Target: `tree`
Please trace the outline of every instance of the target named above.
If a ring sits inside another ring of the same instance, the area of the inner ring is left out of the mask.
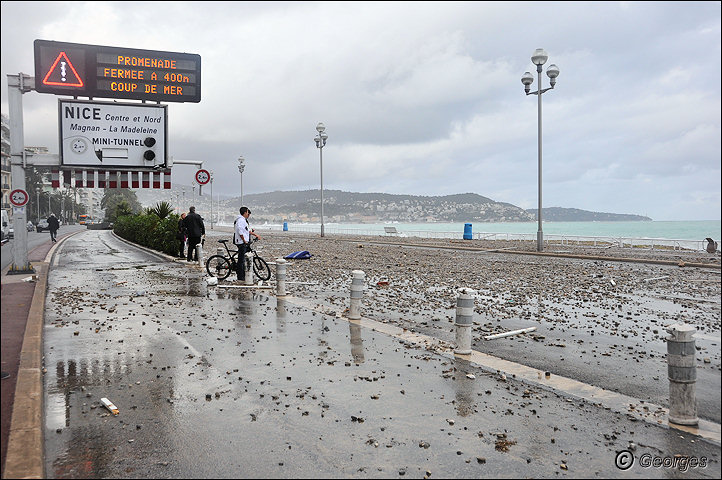
[[[118,216],[140,213],[143,209],[137,198],[135,191],[128,189],[111,189],[105,188],[104,195],[101,201],[101,206],[105,211],[105,216],[104,221],[109,222],[115,222]]]
[[[51,212],[59,212],[60,201],[58,197],[55,210],[52,204],[52,195],[53,191],[46,191],[43,186],[46,185],[48,172],[44,172],[35,167],[26,167],[25,172],[26,190],[29,196],[29,200],[27,206],[27,218],[36,223],[43,219],[47,218]]]
[[[121,200],[116,206],[114,218],[113,223],[119,217],[134,214],[131,207],[126,200]]]
[[[66,220],[75,220],[75,213],[85,213],[87,209],[85,205],[77,203],[77,187],[71,187],[63,189],[52,189],[48,190],[45,188],[49,183],[49,171],[46,169],[40,169],[36,167],[27,167],[25,170],[26,190],[29,196],[29,200],[27,206],[27,218],[36,223],[54,213],[58,216],[67,216]],[[70,190],[73,190],[73,195],[70,194]],[[72,212],[69,216],[66,212]],[[60,211],[64,208],[64,212]]]

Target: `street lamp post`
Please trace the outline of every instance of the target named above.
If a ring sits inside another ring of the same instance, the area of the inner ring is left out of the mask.
[[[317,148],[319,148],[320,156],[320,169],[321,201],[321,237],[324,237],[324,208],[323,185],[322,151],[322,150],[326,143],[328,136],[325,132],[325,125],[319,122],[316,128],[318,135],[314,138]]]
[[[212,189],[213,183],[213,171],[211,171],[210,174],[210,196],[211,204],[210,202],[211,223],[211,229],[213,230],[214,221],[213,216],[213,187]]]
[[[526,95],[538,95],[538,214],[537,251],[543,251],[542,210],[542,94],[549,90],[553,89],[556,83],[556,79],[559,74],[559,69],[555,64],[551,64],[548,68],[546,73],[550,80],[550,87],[545,89],[541,89],[542,75],[542,65],[548,60],[548,55],[544,49],[537,48],[531,58],[532,62],[536,65],[536,69],[538,74],[538,90],[534,92],[530,92],[530,87],[534,80],[533,75],[528,71],[524,73],[521,79]]]
[[[243,182],[242,180],[243,176],[243,172],[245,168],[245,160],[243,156],[241,155],[238,159],[239,164],[238,168],[240,175],[240,202],[241,206],[244,206],[243,201]]]

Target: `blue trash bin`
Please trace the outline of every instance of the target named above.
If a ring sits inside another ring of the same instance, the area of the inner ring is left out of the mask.
[[[471,240],[472,238],[472,224],[470,223],[466,223],[464,229],[463,239],[467,240]]]
[[[284,222],[283,225],[283,231],[288,231],[288,226],[287,222]]]

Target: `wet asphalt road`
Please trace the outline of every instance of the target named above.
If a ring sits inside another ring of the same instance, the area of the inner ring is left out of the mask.
[[[0,266],[0,270],[4,270],[9,265],[14,262],[13,245],[16,239],[11,239],[6,242],[2,243],[2,250]],[[38,232],[34,230],[27,233],[28,252],[32,251],[37,246],[45,242],[50,238],[50,234],[48,231]],[[58,231],[58,238],[61,238],[66,235],[74,232],[78,230],[85,230],[86,226],[76,225],[63,225]]]
[[[207,287],[202,270],[151,255],[119,240],[107,231],[88,231],[68,239],[57,252],[49,276],[44,335],[45,352],[46,474],[54,478],[120,477],[193,478],[261,477],[266,478],[387,477],[441,478],[589,476],[594,477],[720,477],[720,447],[676,431],[627,418],[585,403],[486,373],[464,361],[434,354],[336,317],[309,311],[267,293]],[[633,468],[623,472],[614,466],[615,453],[631,446],[636,454],[706,456],[710,466],[682,473],[677,470]],[[113,417],[99,402],[107,396],[121,412]]]

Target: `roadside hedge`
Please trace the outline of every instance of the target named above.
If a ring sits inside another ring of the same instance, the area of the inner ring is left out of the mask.
[[[171,214],[162,220],[155,214],[144,214],[128,215],[118,217],[114,225],[113,231],[122,238],[135,243],[169,255],[176,256],[178,252],[178,242],[175,237],[178,226],[179,216],[175,214]]]

